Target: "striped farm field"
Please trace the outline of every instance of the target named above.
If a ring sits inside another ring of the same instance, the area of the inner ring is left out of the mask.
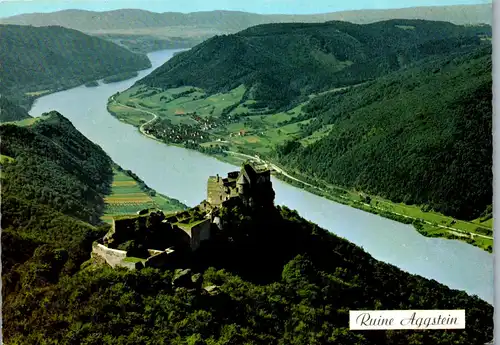
[[[125,172],[115,168],[111,194],[105,197],[105,213],[100,219],[105,222],[111,223],[114,216],[132,214],[147,208],[158,208],[167,211],[175,211],[183,209],[178,203],[169,198],[157,193],[152,197],[148,192],[143,190],[136,180]]]
[[[155,207],[155,203],[149,194],[141,189],[138,183],[129,175],[122,171],[114,170],[114,179],[112,185],[112,193],[105,198],[105,214],[101,219],[106,222],[111,222],[113,216],[118,215],[135,213],[146,208],[150,208]]]
[[[137,185],[137,183],[136,182],[132,180],[133,181],[114,181],[112,185],[114,187],[132,186]]]

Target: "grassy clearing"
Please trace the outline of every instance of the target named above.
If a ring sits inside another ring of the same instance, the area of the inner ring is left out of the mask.
[[[137,127],[150,120],[152,116],[148,114],[141,111],[134,110],[112,102],[108,104],[108,111],[112,114],[116,116],[119,120]]]
[[[330,124],[325,126],[320,130],[315,132],[309,136],[303,138],[299,141],[305,146],[310,145],[328,135],[333,127],[334,126]]]
[[[3,124],[14,124],[18,126],[25,127],[26,127],[30,126],[37,122],[46,118],[46,116],[41,116],[43,117],[39,117],[27,118],[22,120],[10,122],[6,122]]]
[[[135,257],[126,257],[122,260],[126,262],[136,263],[140,262],[144,262],[147,260]]]
[[[40,96],[44,94],[50,93],[53,90],[40,90],[42,91],[29,92],[25,93],[25,95],[30,96]]]
[[[118,103],[155,112],[161,118],[167,118],[175,124],[183,123],[193,125],[197,124],[187,114],[195,113],[201,117],[205,117],[212,116],[216,117],[220,116],[224,108],[228,107],[240,101],[245,91],[245,87],[241,86],[227,93],[208,96],[201,90],[197,88],[187,86],[163,91],[141,87],[133,87],[118,95],[115,99]],[[133,115],[127,113],[124,108],[114,104],[111,110],[116,113],[127,122],[131,123],[127,118]],[[180,95],[190,91],[194,91],[185,95]]]

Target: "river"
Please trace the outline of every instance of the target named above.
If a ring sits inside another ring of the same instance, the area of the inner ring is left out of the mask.
[[[493,304],[493,255],[460,241],[423,237],[412,226],[403,224],[333,202],[274,179],[273,184],[276,194],[276,203],[295,209],[305,218],[358,245],[377,259],[391,264],[411,273],[435,280],[452,288],[476,295],[488,302]],[[148,74],[167,60],[178,50],[164,50],[148,54],[154,67],[139,72],[138,77],[124,81],[90,88],[83,86],[38,98],[30,112],[31,116],[39,116],[46,111],[56,110],[69,119],[78,130],[105,150],[113,160],[124,168],[132,170],[150,186],[161,193],[177,199],[190,206],[194,206],[206,197],[206,182],[209,175],[224,175],[237,167],[227,164],[198,152],[159,143],[140,134],[137,128],[120,122],[106,111],[107,99],[115,93],[127,89],[137,80]]]

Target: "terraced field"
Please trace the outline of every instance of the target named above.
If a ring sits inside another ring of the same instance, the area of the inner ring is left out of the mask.
[[[104,216],[101,219],[106,222],[111,222],[113,216],[132,214],[147,208],[158,208],[166,212],[176,211],[185,209],[186,206],[175,200],[160,194],[152,190],[148,190],[140,185],[140,183],[124,171],[114,169],[114,178],[112,186],[112,193],[105,198],[106,207]]]

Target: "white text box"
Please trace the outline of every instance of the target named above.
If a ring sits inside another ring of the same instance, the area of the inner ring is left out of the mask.
[[[407,329],[465,329],[465,310],[358,310],[349,312],[349,322],[351,330],[384,330]]]

